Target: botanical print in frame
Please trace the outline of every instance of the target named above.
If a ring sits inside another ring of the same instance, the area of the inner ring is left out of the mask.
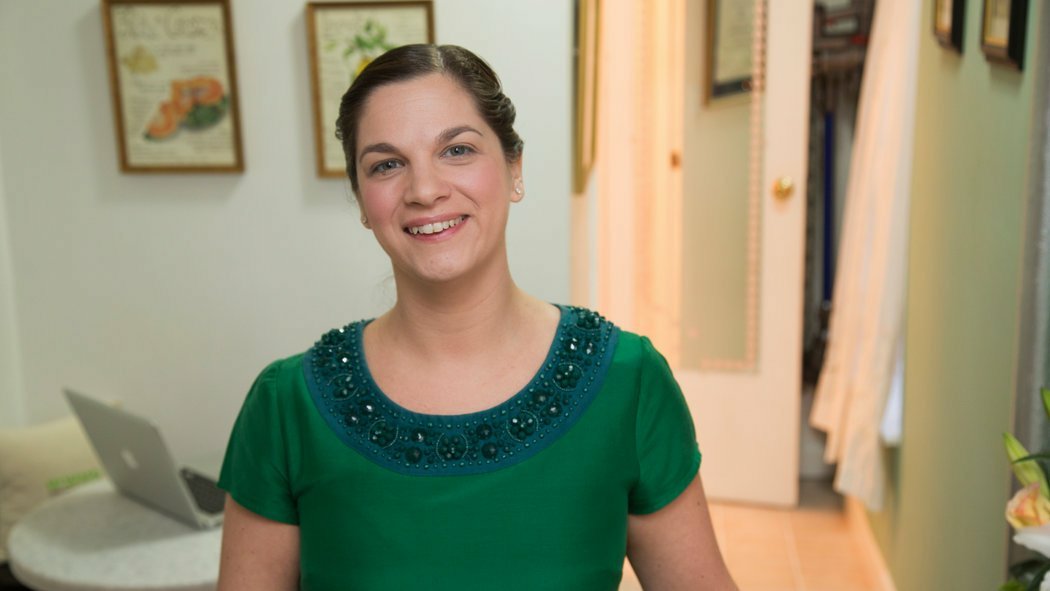
[[[1028,7],[1028,0],[983,0],[983,19],[981,31],[981,47],[987,59],[1019,70],[1023,69]]]
[[[229,0],[101,0],[121,171],[135,173],[214,172],[241,172],[243,168]]]
[[[341,144],[335,136],[336,124],[341,98],[361,70],[374,59],[386,51],[407,44],[433,42],[433,9],[431,1],[411,1],[407,2],[348,2],[334,3],[312,2],[307,4],[306,20],[308,36],[318,176],[343,179],[346,174],[346,163]]]
[[[965,19],[965,0],[933,0],[934,8],[933,28],[935,37],[942,46],[960,53],[963,53],[963,27]]]
[[[704,96],[706,101],[747,93],[751,89],[753,40],[754,34],[754,0],[707,0],[707,56],[706,79]]]
[[[1006,48],[1009,37],[1009,31],[1011,7],[1011,0],[984,0],[982,42],[987,45],[991,45]]]
[[[953,0],[934,0],[935,4],[935,10],[934,25],[936,33],[940,36],[949,36],[952,29],[952,10]]]

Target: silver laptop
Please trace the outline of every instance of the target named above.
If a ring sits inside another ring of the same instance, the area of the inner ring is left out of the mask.
[[[176,465],[158,428],[148,420],[90,397],[65,389],[64,394],[83,427],[114,486],[124,495],[201,530],[221,524],[225,493],[216,486],[217,461],[208,466],[200,463],[191,468]]]

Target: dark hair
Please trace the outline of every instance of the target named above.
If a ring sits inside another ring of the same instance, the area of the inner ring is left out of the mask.
[[[433,73],[441,73],[458,82],[473,98],[478,112],[499,138],[503,152],[508,162],[518,161],[522,153],[524,143],[513,128],[516,112],[511,100],[504,94],[498,76],[486,62],[465,48],[453,45],[413,44],[393,49],[379,56],[361,71],[342,98],[336,125],[336,137],[341,141],[345,156],[347,173],[354,193],[358,193],[359,186],[356,162],[358,128],[364,105],[372,92],[383,85],[401,82]]]

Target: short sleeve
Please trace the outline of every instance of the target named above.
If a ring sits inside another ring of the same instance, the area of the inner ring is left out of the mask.
[[[699,468],[701,456],[696,439],[694,423],[684,397],[665,359],[652,345],[648,338],[641,337],[639,400],[636,420],[635,443],[639,472],[638,480],[630,491],[628,511],[633,514],[645,514],[657,511],[679,496],[692,481]]]
[[[255,381],[249,392],[233,427],[224,460],[218,485],[229,493],[238,504],[257,514],[272,520],[290,524],[298,524],[298,514],[289,479],[286,442],[287,432],[283,425],[278,388],[279,361],[266,368]]]

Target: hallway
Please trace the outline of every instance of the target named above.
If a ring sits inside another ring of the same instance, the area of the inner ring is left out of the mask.
[[[796,510],[788,510],[721,503],[711,503],[711,513],[720,547],[740,591],[879,591],[877,572],[850,528],[841,498],[830,490],[830,482],[802,481],[800,488],[801,502]],[[626,568],[620,591],[638,591],[642,589],[633,572]]]

